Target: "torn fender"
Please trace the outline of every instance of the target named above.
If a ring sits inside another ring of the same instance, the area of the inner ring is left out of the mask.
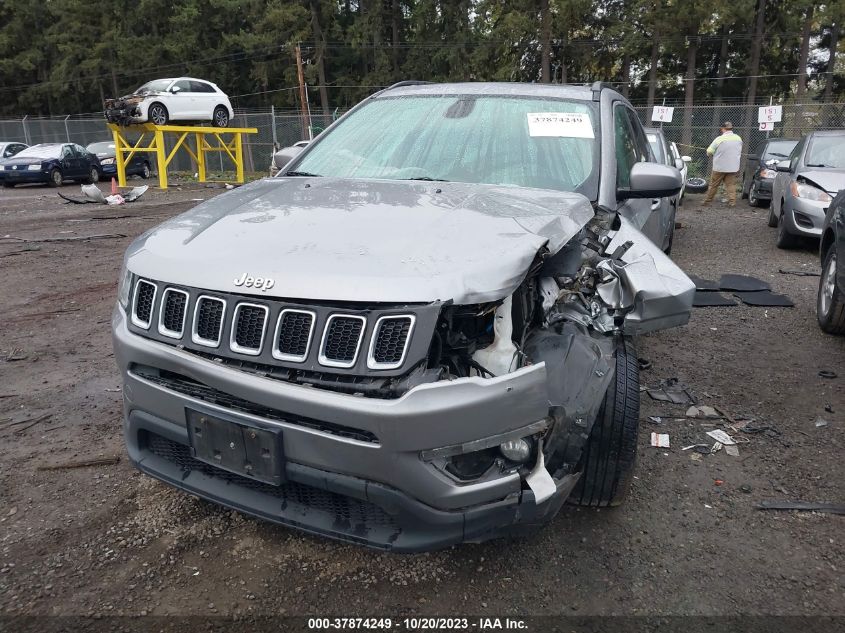
[[[597,267],[602,276],[597,288],[598,297],[609,307],[625,313],[623,330],[626,335],[630,336],[686,324],[689,320],[696,286],[673,261],[625,218],[620,216],[621,226],[614,232],[605,252],[612,253],[630,241],[630,246],[618,259],[602,261]]]

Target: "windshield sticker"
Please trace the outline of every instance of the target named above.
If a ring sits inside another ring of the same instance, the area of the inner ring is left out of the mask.
[[[594,139],[594,135],[589,115],[582,113],[571,113],[549,112],[547,113],[527,113],[529,133],[530,137],[561,137]]]

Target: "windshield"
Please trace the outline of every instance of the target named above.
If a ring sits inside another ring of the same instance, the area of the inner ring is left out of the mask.
[[[170,79],[164,79],[160,80],[156,80],[146,83],[136,90],[134,94],[145,94],[153,92],[164,92],[173,80]]]
[[[578,192],[592,199],[597,199],[598,166],[597,119],[596,103],[560,99],[464,95],[379,97],[351,113],[304,155],[293,168],[297,173],[332,177],[404,180],[436,180],[518,186]]]
[[[816,136],[812,138],[806,156],[805,165],[809,167],[845,168],[845,135],[837,135],[833,136]]]
[[[656,162],[661,163],[667,162],[664,152],[664,147],[658,135],[653,133],[647,133],[647,138],[655,157]]]
[[[15,158],[59,158],[62,146],[60,145],[36,145],[27,148],[15,156]]]
[[[99,154],[114,154],[115,146],[113,142],[98,142],[96,143],[92,143],[87,146],[87,150],[92,153]]]
[[[764,162],[769,160],[776,159],[788,158],[793,149],[797,145],[797,141],[791,140],[785,140],[781,141],[777,141],[769,142],[765,149],[765,153],[763,157]]]

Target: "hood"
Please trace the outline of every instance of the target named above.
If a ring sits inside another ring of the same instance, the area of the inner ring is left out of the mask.
[[[496,300],[508,295],[520,284],[539,249],[545,245],[554,254],[594,216],[591,204],[583,195],[535,189],[455,183],[314,178],[275,178],[258,181],[206,202],[144,234],[133,243],[127,254],[127,266],[136,274],[171,283],[225,292],[312,300],[405,303],[444,301],[475,303]],[[274,280],[268,292],[234,283],[244,276]]]
[[[838,191],[845,188],[845,169],[821,168],[809,168],[798,173],[796,177],[804,179],[827,191],[830,195],[835,196]]]
[[[45,163],[44,162],[56,161],[59,159],[57,158],[31,157],[21,156],[20,154],[0,161],[0,164],[7,166],[37,164]]]

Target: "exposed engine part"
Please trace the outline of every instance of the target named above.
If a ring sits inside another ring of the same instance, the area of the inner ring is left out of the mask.
[[[471,357],[473,361],[488,372],[495,376],[506,374],[514,370],[517,362],[517,349],[513,341],[513,298],[509,295],[495,311],[493,326],[494,338],[492,343],[486,347],[476,350]],[[480,373],[478,369],[473,368],[473,372]]]

